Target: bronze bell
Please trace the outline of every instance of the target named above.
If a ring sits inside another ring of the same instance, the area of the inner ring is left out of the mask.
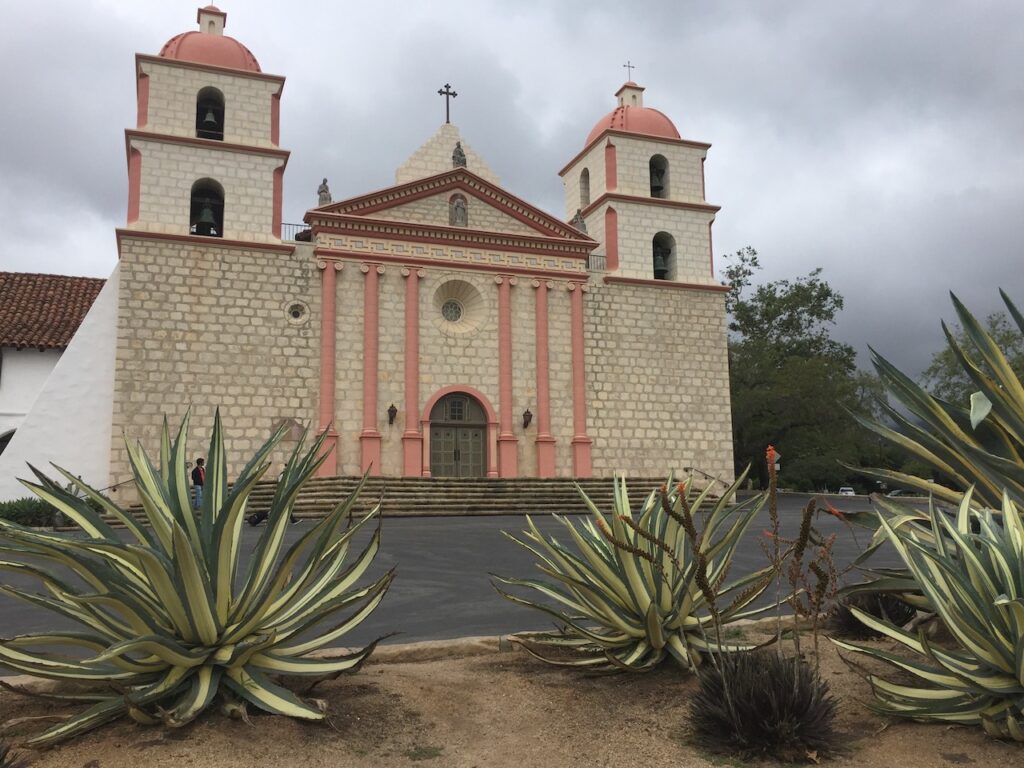
[[[217,222],[210,202],[205,202],[203,206],[196,224],[196,234],[207,235],[216,234],[216,230]]]
[[[211,107],[208,107],[202,124],[205,129],[212,130],[216,130],[218,126],[216,117]]]

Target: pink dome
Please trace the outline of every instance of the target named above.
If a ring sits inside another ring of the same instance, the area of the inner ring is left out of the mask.
[[[660,111],[652,108],[625,105],[618,107],[600,119],[588,135],[585,146],[592,142],[606,130],[613,130],[674,139],[681,139],[680,134],[670,119]]]
[[[169,40],[162,48],[159,55],[166,58],[252,72],[261,72],[260,66],[252,53],[241,43],[230,36],[191,31],[177,35]],[[206,10],[213,7],[209,5]]]

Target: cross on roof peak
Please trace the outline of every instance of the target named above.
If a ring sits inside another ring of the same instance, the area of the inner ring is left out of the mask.
[[[446,124],[450,123],[450,99],[457,97],[458,94],[452,90],[450,84],[446,83],[443,88],[438,90],[438,95],[444,96],[446,101]]]

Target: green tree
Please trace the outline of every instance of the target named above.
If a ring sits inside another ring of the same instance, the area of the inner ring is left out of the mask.
[[[931,362],[923,375],[925,386],[933,396],[963,407],[969,400],[971,394],[977,389],[956,357],[952,348],[947,344],[943,349],[933,355]],[[1003,311],[988,315],[984,324],[984,329],[1003,352],[1018,378],[1024,379],[1024,337]],[[966,334],[960,324],[954,324],[951,328],[944,326],[944,330],[963,348],[969,348],[970,344]],[[983,370],[991,376],[993,372],[980,360]]]
[[[760,265],[756,251],[749,246],[726,258],[724,276],[731,286],[726,300],[730,318],[729,356],[734,433],[734,454],[738,471],[750,464],[761,470],[765,447],[772,443],[782,456],[781,481],[792,487],[810,491],[863,481],[839,463],[856,463],[865,453],[876,460],[881,449],[860,430],[845,409],[864,409],[879,388],[870,375],[857,372],[853,347],[833,340],[829,334],[844,300],[822,277],[821,268],[794,280],[779,280],[754,286],[753,281]]]

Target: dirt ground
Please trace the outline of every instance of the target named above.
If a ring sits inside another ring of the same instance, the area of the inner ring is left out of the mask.
[[[213,713],[177,731],[138,726],[128,721],[108,725],[73,742],[34,756],[33,768],[223,768],[230,766],[271,766],[275,768],[361,768],[421,765],[448,768],[583,766],[741,766],[737,759],[705,753],[689,745],[687,702],[697,683],[669,664],[650,674],[598,676],[550,667],[519,651],[429,661],[369,664],[358,673],[324,685],[318,694],[328,700],[334,727],[268,716],[253,716],[251,726]],[[839,703],[839,726],[849,751],[825,763],[862,768],[1024,765],[1024,746],[991,741],[980,729],[883,721],[858,702],[870,699],[869,687],[843,664],[828,641],[823,641],[822,671]],[[72,712],[62,705],[0,693],[0,724],[16,717]],[[18,741],[41,727],[20,725],[8,736]]]

